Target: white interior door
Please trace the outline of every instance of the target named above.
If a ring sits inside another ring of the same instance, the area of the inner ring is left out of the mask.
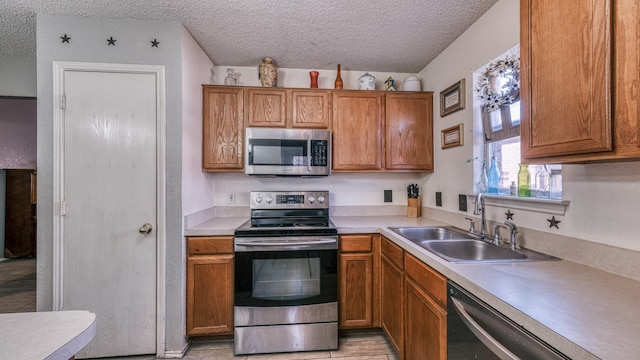
[[[86,309],[97,314],[97,333],[92,342],[77,357],[100,357],[156,353],[157,289],[157,135],[158,103],[156,74],[88,71],[64,71],[63,79],[66,102],[63,125],[62,184],[61,218],[62,222],[62,310]],[[144,223],[152,227],[149,233],[141,233]]]

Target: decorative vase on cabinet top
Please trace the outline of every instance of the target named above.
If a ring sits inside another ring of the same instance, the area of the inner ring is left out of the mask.
[[[317,71],[311,71],[310,74],[310,88],[318,88],[318,80],[319,72]]]
[[[343,81],[341,77],[341,66],[339,63],[337,66],[337,76],[334,84],[334,88],[337,89],[343,89]]]
[[[359,90],[375,90],[375,77],[371,75],[367,72],[364,73],[366,74],[364,74],[359,78],[358,85]]]
[[[273,59],[269,57],[265,57],[262,61],[258,68],[258,75],[263,87],[273,87],[277,86],[277,67]]]
[[[402,91],[421,91],[421,86],[420,79],[415,75],[409,75],[404,79]]]

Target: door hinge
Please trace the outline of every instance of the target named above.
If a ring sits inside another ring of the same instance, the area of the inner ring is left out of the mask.
[[[59,100],[59,105],[60,109],[66,110],[66,96],[64,95],[62,95]]]
[[[66,214],[66,202],[62,201],[64,202],[60,202],[60,216],[65,216]]]

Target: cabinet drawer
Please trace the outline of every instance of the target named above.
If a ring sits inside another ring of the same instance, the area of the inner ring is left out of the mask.
[[[367,235],[350,235],[340,236],[340,252],[344,253],[351,252],[372,252],[372,235],[365,234]]]
[[[427,293],[444,307],[446,304],[446,278],[410,254],[405,254],[405,271],[408,276]]]
[[[381,245],[381,250],[382,254],[386,256],[390,261],[401,269],[403,269],[403,253],[404,253],[403,249],[385,237],[384,236]]]
[[[234,238],[231,236],[225,236],[221,237],[187,237],[187,251],[188,255],[205,255],[214,254],[233,253],[234,243]]]

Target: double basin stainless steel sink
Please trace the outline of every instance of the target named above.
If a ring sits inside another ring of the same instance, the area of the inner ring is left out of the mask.
[[[390,227],[389,229],[427,250],[451,262],[517,262],[551,260],[557,260],[558,258],[541,253],[526,249],[521,249],[513,250],[484,241],[475,235],[453,227],[446,226],[444,227]]]

